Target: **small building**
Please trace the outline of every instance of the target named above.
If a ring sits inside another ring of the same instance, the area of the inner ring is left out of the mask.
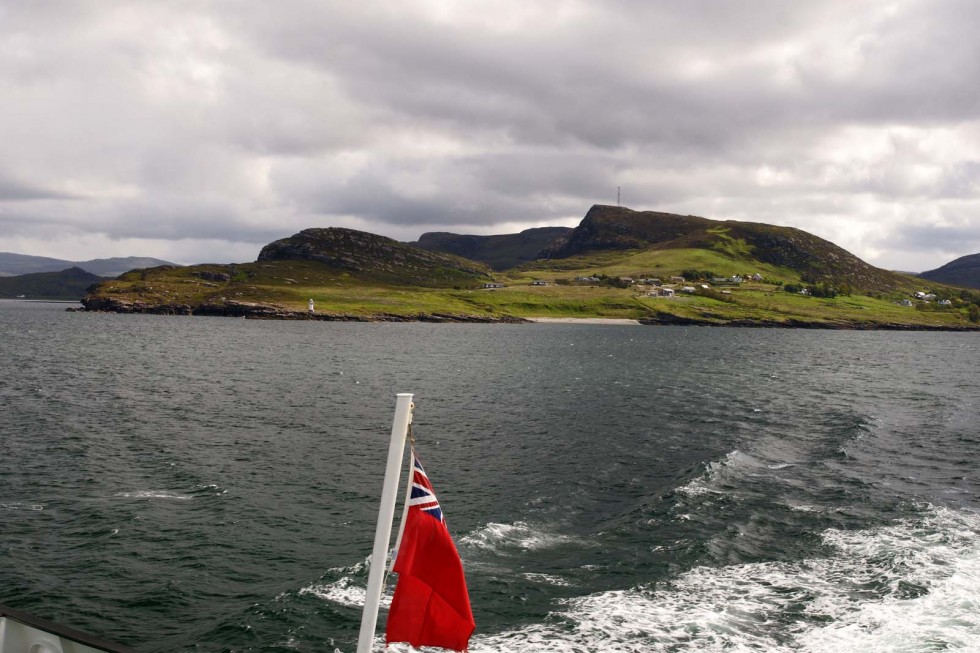
[[[952,304],[951,300],[947,299],[943,299],[937,303],[941,306],[951,306]]]
[[[901,300],[900,305],[906,307],[912,307],[913,305],[912,301],[910,299],[906,298],[906,299]]]
[[[661,279],[657,278],[646,278],[640,280],[639,283],[646,285],[660,286],[662,283]]]
[[[763,279],[762,275],[758,273],[756,273],[750,276],[751,280],[758,282],[762,281]]]
[[[534,280],[531,282],[531,286],[547,286],[549,285],[546,281],[540,280]]]
[[[648,293],[648,296],[655,297],[670,298],[674,298],[674,289],[670,288],[662,287],[657,287],[652,291]]]
[[[634,284],[635,282],[633,278],[629,277],[620,277],[619,280],[624,283],[630,284]]]
[[[675,283],[683,283],[687,280],[682,276],[671,276],[670,278],[670,282]]]
[[[707,284],[700,284],[700,288],[704,290],[709,290],[710,288],[711,287]]]
[[[696,288],[692,286],[685,286],[681,288],[680,287],[680,291],[686,293],[692,294],[696,292]]]
[[[501,283],[492,282],[488,283],[484,283],[483,286],[484,289],[495,289],[502,288],[506,287]]]
[[[743,283],[744,279],[739,275],[733,275],[733,276],[729,278],[729,282],[735,284],[739,284]]]

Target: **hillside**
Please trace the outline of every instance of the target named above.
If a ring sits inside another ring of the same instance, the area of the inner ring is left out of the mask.
[[[0,276],[9,276],[45,272],[57,272],[73,267],[80,268],[85,271],[103,277],[114,277],[130,270],[157,266],[174,264],[159,259],[144,257],[121,257],[87,260],[89,261],[71,261],[53,258],[27,255],[5,252],[0,252]]]
[[[133,271],[100,285],[82,301],[89,310],[262,317],[307,317],[307,301],[313,298],[319,318],[340,319],[416,319],[423,316],[433,319],[461,319],[474,314],[465,302],[445,301],[444,291],[459,292],[479,288],[490,279],[488,268],[483,264],[447,254],[427,252],[378,235],[348,229],[316,227],[266,245],[254,263],[176,267],[169,266]],[[479,311],[486,320],[496,319],[486,311]]]
[[[27,274],[16,276],[0,277],[0,298],[17,298],[22,296],[27,299],[81,300],[92,285],[105,279],[77,267],[67,269],[56,272],[47,272]]]
[[[685,249],[702,249],[719,252],[750,265],[755,262],[794,270],[807,282],[845,283],[855,288],[871,291],[888,291],[908,284],[907,277],[872,266],[834,244],[802,230],[759,223],[711,220],[706,218],[649,211],[638,212],[624,207],[597,205],[591,208],[583,220],[564,241],[543,252],[543,258],[556,259],[575,257],[606,250]]]
[[[265,246],[255,263],[156,268],[134,271],[100,284],[83,302],[88,310],[241,316],[257,318],[353,320],[506,321],[537,317],[594,317],[627,318],[651,324],[882,329],[980,329],[980,293],[875,269],[827,241],[794,229],[632,211],[613,207],[593,207],[580,226],[549,251],[553,258],[536,260],[493,275],[486,265],[449,254],[428,251],[373,234],[345,229],[308,229]],[[307,312],[308,300],[314,299],[315,313]]]
[[[980,253],[960,257],[936,269],[921,273],[919,277],[933,281],[964,287],[980,289]]]
[[[315,261],[355,274],[360,278],[403,284],[432,286],[436,287],[461,283],[472,283],[477,277],[484,278],[490,272],[484,264],[449,254],[425,251],[382,236],[355,230],[339,228],[312,228],[264,246],[258,257],[258,261],[302,260]]]
[[[566,227],[543,227],[528,229],[516,234],[508,234],[484,236],[474,235],[464,235],[446,232],[433,232],[423,233],[417,241],[409,244],[426,250],[452,254],[485,263],[498,272],[541,257],[541,252],[553,244],[556,240],[566,237],[573,229]]]

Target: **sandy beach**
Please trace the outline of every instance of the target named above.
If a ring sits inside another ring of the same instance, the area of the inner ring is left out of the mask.
[[[585,324],[622,325],[639,325],[640,321],[635,319],[615,318],[576,318],[564,317],[560,318],[544,317],[530,317],[525,319],[532,322],[543,323]]]

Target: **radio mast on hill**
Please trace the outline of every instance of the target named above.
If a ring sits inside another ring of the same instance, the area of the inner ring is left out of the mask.
[[[617,206],[621,206],[621,187],[617,185]]]

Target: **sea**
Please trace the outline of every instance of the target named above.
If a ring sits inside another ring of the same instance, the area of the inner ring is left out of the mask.
[[[1,301],[0,314],[0,603],[134,647],[141,652],[354,652],[397,392],[415,393],[414,437],[464,563],[476,625],[471,652],[539,653],[732,651],[839,652],[980,650],[980,333],[834,331],[565,324],[490,325],[281,321],[66,312],[66,304]],[[381,609],[377,642],[380,651],[386,609]]]

